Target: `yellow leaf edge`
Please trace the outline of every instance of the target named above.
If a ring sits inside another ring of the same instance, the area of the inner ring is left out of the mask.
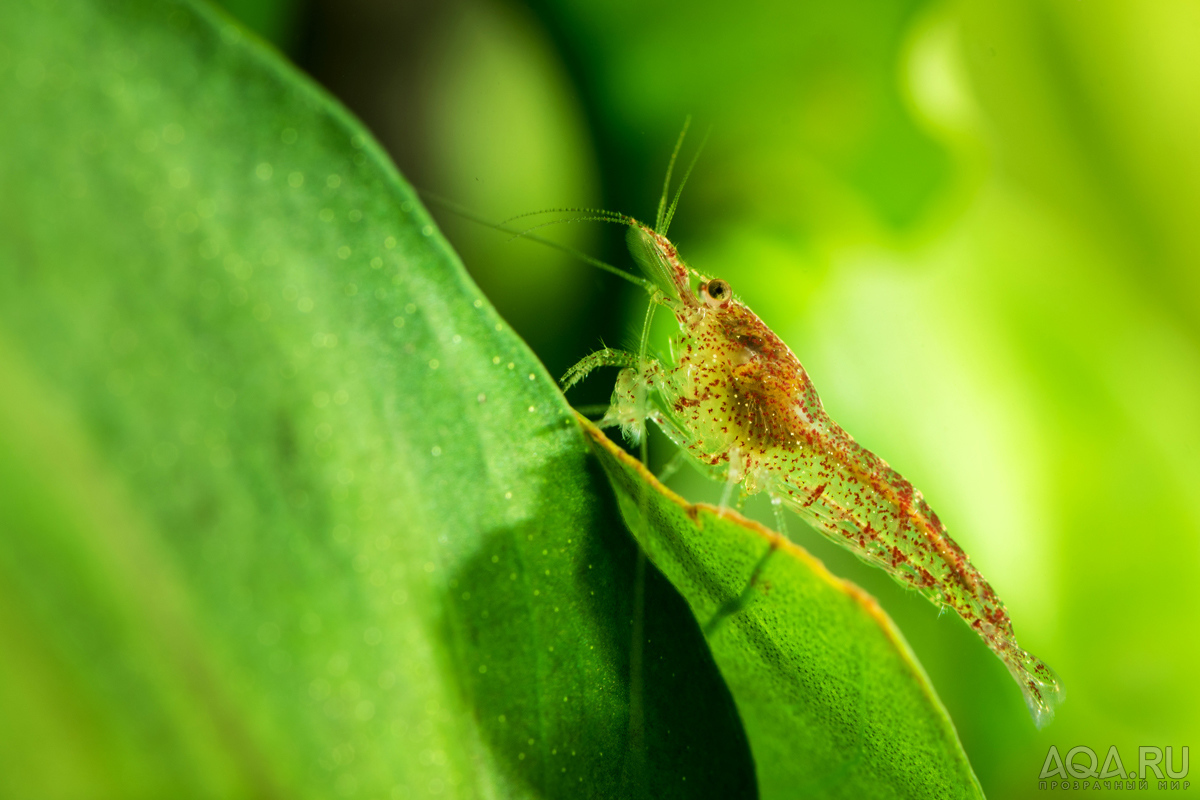
[[[820,559],[786,537],[754,520],[746,518],[734,509],[723,509],[708,503],[691,503],[664,485],[648,470],[646,466],[608,438],[593,422],[575,412],[576,419],[593,446],[632,470],[664,498],[680,507],[699,529],[703,527],[702,516],[721,519],[739,526],[768,544],[774,544],[778,553],[797,561],[830,586],[848,597],[870,616],[901,656],[929,700],[953,729],[954,725],[922,665],[900,630],[875,598],[865,590],[848,580],[834,575]]]

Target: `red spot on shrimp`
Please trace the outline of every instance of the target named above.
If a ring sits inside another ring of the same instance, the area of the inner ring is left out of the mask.
[[[806,507],[811,506],[822,494],[825,490],[828,484],[822,483],[824,484],[819,485],[809,500],[803,504]]]

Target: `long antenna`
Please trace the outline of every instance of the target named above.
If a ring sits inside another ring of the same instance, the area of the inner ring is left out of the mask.
[[[651,294],[655,294],[656,288],[652,282],[595,258],[571,247],[533,234],[528,231],[524,231],[493,222],[452,201],[422,190],[418,192],[422,198],[468,220],[484,226],[512,234],[517,237],[527,238],[559,250],[634,284]],[[616,222],[616,219],[598,217],[598,221]],[[573,220],[561,220],[565,222]]]
[[[557,208],[550,208],[518,214],[499,221],[498,225],[506,225],[515,220],[552,213],[571,213],[590,214],[594,216],[600,216],[609,217],[617,220],[626,221],[630,219],[627,215],[604,209],[585,207],[559,207]]]
[[[618,218],[602,216],[578,216],[552,220],[535,225],[515,233],[509,240],[526,237],[537,239],[531,236],[532,232],[543,228],[555,225],[579,222],[605,222],[620,225],[624,227],[633,227],[633,223],[628,218]]]
[[[666,207],[672,173],[676,161],[691,122],[691,116],[687,115],[669,161],[664,182],[663,189],[657,211],[655,223],[655,232],[664,233],[663,222],[666,215]]]
[[[683,190],[711,133],[711,127],[699,144],[679,185],[663,220],[656,225],[656,232],[665,236],[672,221]]]

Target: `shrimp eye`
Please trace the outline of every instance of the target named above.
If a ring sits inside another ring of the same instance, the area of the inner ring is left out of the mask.
[[[703,286],[705,302],[712,308],[717,308],[725,305],[732,296],[730,287],[728,283],[721,279],[714,279]]]

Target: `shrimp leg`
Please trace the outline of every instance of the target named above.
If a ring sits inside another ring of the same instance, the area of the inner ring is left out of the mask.
[[[634,354],[610,348],[606,348],[590,354],[571,367],[560,380],[564,393],[582,380],[595,369],[608,366],[627,367],[636,366],[638,359]]]

